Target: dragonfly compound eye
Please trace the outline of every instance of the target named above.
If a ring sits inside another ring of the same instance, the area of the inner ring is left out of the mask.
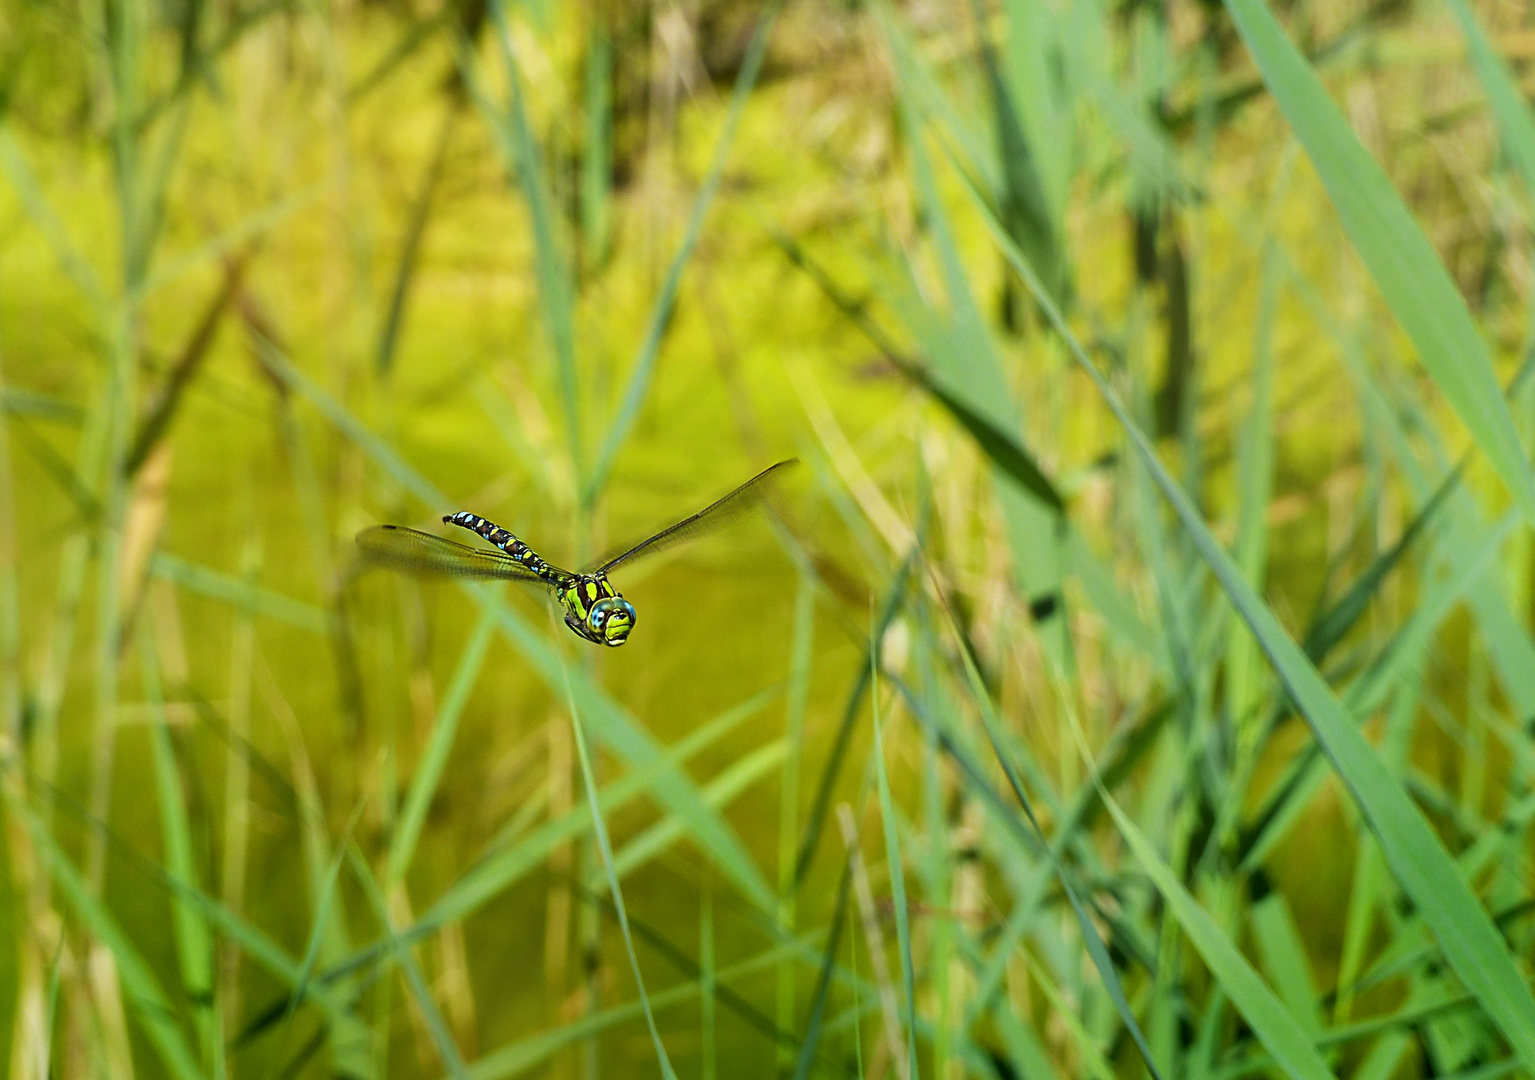
[[[587,626],[609,646],[623,645],[633,627],[635,620],[635,608],[627,601],[619,596],[600,600],[592,606],[587,619]]]

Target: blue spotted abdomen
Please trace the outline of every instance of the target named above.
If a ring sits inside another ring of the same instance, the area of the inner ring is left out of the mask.
[[[536,574],[546,577],[550,574],[550,566],[521,540],[507,530],[477,515],[463,511],[444,516],[443,522],[471,530]]]

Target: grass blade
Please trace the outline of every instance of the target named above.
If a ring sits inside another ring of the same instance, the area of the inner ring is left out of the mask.
[[[401,929],[396,935],[402,942],[413,942],[434,933],[444,923],[467,916],[539,865],[557,846],[585,834],[590,822],[589,815],[574,809],[520,837],[509,847],[492,842],[490,850],[435,901],[413,926]],[[600,801],[603,811],[612,814],[641,794],[663,783],[668,770],[679,770],[694,755],[713,744],[765,707],[780,691],[776,688],[760,693],[721,714],[669,748],[666,760],[636,768],[601,792]],[[376,942],[337,963],[329,974],[361,967],[383,951]]]
[[[634,769],[657,772],[651,791],[656,800],[687,824],[688,832],[725,875],[761,910],[768,913],[776,908],[776,895],[735,831],[714,808],[707,804],[693,780],[667,757],[664,749],[612,696],[580,669],[567,672],[556,647],[512,608],[499,604],[495,613],[499,627],[551,690],[563,696],[567,679],[572,699],[592,733]],[[477,591],[483,602],[489,602],[485,594]]]
[[[613,107],[612,95],[613,57],[612,42],[601,18],[594,18],[587,46],[585,89],[585,142],[581,159],[581,223],[584,269],[588,272],[603,263],[607,257],[611,231],[612,139]]]
[[[165,714],[159,667],[147,618],[140,622],[139,644],[144,690],[153,714],[150,733],[154,777],[168,875],[188,892],[198,889],[191,822]],[[173,917],[177,954],[184,990],[196,1007],[195,1020],[207,1062],[216,1062],[222,1036],[214,1007],[213,944],[207,923],[197,907],[180,895],[172,897]]]
[[[846,864],[841,878],[833,911],[831,930],[827,938],[824,957],[813,996],[811,1012],[805,1036],[795,1063],[793,1080],[807,1080],[815,1063],[816,1052],[824,1029],[824,1014],[842,931],[847,917],[851,878],[850,864]]]
[[[1265,983],[1210,914],[1191,895],[1149,841],[1106,790],[1100,791],[1103,802],[1143,868],[1147,871],[1183,929],[1231,1001],[1287,1076],[1300,1080],[1337,1080],[1312,1043],[1306,1030]],[[1084,743],[1083,755],[1091,761]]]
[[[124,992],[148,1038],[170,1074],[178,1080],[201,1080],[202,1073],[176,1019],[176,1013],[155,975],[126,932],[37,817],[18,797],[11,797],[11,810],[22,818],[51,875],[68,904],[75,909],[88,931],[113,954]]]
[[[502,136],[528,205],[535,241],[536,267],[543,320],[555,352],[572,462],[577,478],[584,473],[584,457],[576,363],[571,269],[568,260],[556,241],[554,209],[524,105],[521,72],[512,48],[511,35],[504,0],[489,0],[510,90],[510,132]],[[477,95],[493,129],[499,130],[504,122],[497,111]]]
[[[411,863],[419,835],[432,799],[435,795],[453,743],[460,716],[477,680],[494,632],[494,618],[488,611],[483,611],[464,648],[446,693],[439,706],[431,732],[412,781],[390,848],[385,876],[386,890],[402,880]]]
[[[973,200],[997,243],[1028,285],[1075,360],[1093,382],[1202,557],[1257,640],[1309,727],[1369,824],[1399,885],[1411,898],[1444,951],[1448,963],[1497,1024],[1527,1066],[1535,1069],[1535,1000],[1509,955],[1500,934],[1427,820],[1364,737],[1340,701],[1215,538],[1191,501],[1158,458],[1151,444],[1087,354],[1030,267],[977,193],[971,188]]]
[[[880,717],[878,685],[875,681],[871,692],[874,738],[873,751],[877,792],[879,801],[897,935],[898,951],[902,961],[908,1061],[909,1080],[919,1080],[916,1044],[916,1015],[915,980],[904,873],[895,815],[884,759],[884,739]],[[871,664],[875,655],[871,648]]]
[[[1447,0],[1448,5],[1461,26],[1472,64],[1483,85],[1506,150],[1517,166],[1529,191],[1535,195],[1535,117],[1508,67],[1495,51],[1465,0]]]
[[[567,669],[566,693],[577,754],[588,799],[593,831],[606,873],[610,896],[615,908],[643,1012],[663,1076],[667,1080],[676,1080],[676,1076],[657,1028],[632,938],[627,911],[619,883],[609,838],[598,800],[598,791],[574,694],[569,682]]]
[[[744,109],[759,73],[769,36],[779,10],[779,0],[770,0],[760,14],[734,86],[728,112],[705,179],[693,205],[682,240],[669,266],[620,403],[582,492],[583,505],[593,506],[635,421],[650,384],[662,340],[672,313],[683,270],[693,251],[719,183]]]
[[[1227,0],[1226,6],[1276,100],[1321,177],[1346,232],[1392,312],[1413,343],[1428,373],[1457,413],[1528,520],[1535,524],[1535,481],[1495,375],[1490,354],[1463,299],[1439,257],[1380,166],[1363,147],[1305,59],[1288,38],[1262,0]],[[1532,1029],[1530,1051],[1535,1056],[1535,1033]]]
[[[162,551],[155,554],[150,564],[151,573],[189,591],[221,602],[239,610],[246,610],[312,633],[324,635],[330,632],[331,615],[322,609],[273,591],[251,584],[246,580],[222,573]]]

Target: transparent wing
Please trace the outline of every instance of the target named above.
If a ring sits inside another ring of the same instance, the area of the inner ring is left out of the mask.
[[[423,532],[396,525],[379,525],[364,530],[356,536],[356,544],[364,561],[371,564],[411,574],[440,576],[477,581],[510,580],[530,583],[548,587],[550,583],[502,552],[473,548]]]
[[[788,459],[770,467],[704,509],[592,567],[588,572],[606,573],[639,557],[657,554],[686,541],[694,540],[731,524],[760,505],[771,488],[785,470],[797,463],[797,459]]]

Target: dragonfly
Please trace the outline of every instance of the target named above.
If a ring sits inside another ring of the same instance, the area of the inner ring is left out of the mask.
[[[783,472],[798,462],[795,458],[774,464],[703,509],[625,549],[577,571],[564,569],[545,560],[513,533],[482,517],[463,510],[443,517],[443,523],[471,530],[492,545],[491,549],[469,546],[408,527],[388,524],[369,527],[355,537],[361,558],[367,563],[407,573],[475,581],[511,580],[540,587],[564,608],[564,622],[577,636],[596,644],[617,648],[626,642],[636,623],[636,608],[609,582],[609,573],[640,558],[654,555],[721,529],[758,507]]]

